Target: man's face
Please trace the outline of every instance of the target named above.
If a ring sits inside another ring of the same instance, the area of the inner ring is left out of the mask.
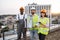
[[[36,11],[37,10],[31,10],[31,12],[33,15]]]

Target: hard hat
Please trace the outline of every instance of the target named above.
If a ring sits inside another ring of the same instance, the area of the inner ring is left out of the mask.
[[[35,7],[32,7],[31,10],[35,10]]]
[[[20,7],[20,10],[24,10],[24,8],[22,7]]]
[[[46,9],[42,9],[41,12],[42,13],[46,13],[47,12]]]

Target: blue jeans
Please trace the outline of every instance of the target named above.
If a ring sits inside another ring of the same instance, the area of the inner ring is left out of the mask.
[[[38,40],[38,35],[37,30],[30,30],[30,40]]]

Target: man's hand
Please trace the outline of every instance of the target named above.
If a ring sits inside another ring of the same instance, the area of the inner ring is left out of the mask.
[[[37,28],[37,25],[36,25],[34,26],[33,27],[33,28]]]
[[[24,28],[25,31],[27,31],[27,28]]]
[[[37,28],[37,25],[35,25],[35,28]]]
[[[16,20],[16,22],[19,22],[19,20]]]
[[[41,24],[43,23],[39,22],[37,23]]]
[[[38,23],[41,24],[43,28],[46,28],[46,25],[45,25],[40,22]]]

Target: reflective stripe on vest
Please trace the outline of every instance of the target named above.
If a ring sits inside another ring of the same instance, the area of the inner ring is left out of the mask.
[[[39,28],[38,34],[39,33],[43,33],[41,34],[47,35],[49,31],[49,28]]]

